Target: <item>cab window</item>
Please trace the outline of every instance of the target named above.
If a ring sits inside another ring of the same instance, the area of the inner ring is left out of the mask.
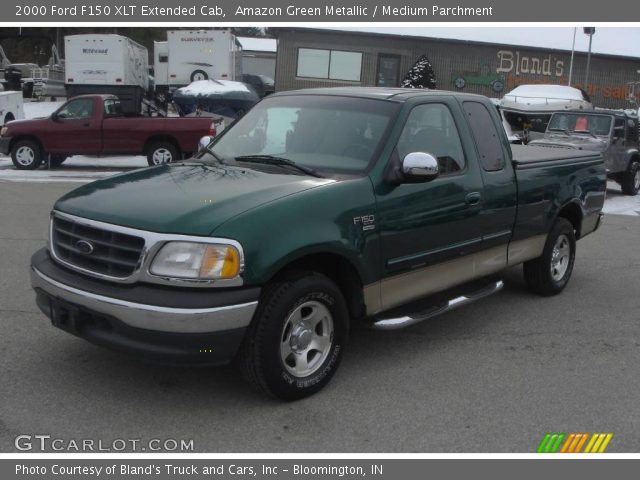
[[[104,112],[105,116],[109,116],[113,117],[122,115],[122,109],[120,101],[116,100],[109,99],[104,101]]]
[[[469,121],[476,144],[479,156],[481,166],[486,171],[499,171],[504,169],[505,164],[504,153],[499,133],[493,120],[487,109],[482,103],[468,101],[463,103],[463,107]]]
[[[57,118],[70,119],[88,119],[92,117],[93,113],[93,99],[80,99],[76,100],[73,100],[67,103],[57,114]]]
[[[452,115],[448,107],[443,104],[427,104],[414,107],[409,116],[397,144],[397,151],[400,159],[404,158],[408,154],[414,152],[423,152],[432,154],[438,160],[440,175],[449,175],[459,173],[464,169],[466,164],[460,137]]]

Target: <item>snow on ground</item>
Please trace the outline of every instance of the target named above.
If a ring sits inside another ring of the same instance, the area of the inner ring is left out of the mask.
[[[633,216],[640,216],[640,194],[633,196],[627,196],[622,194],[619,185],[613,182],[608,182],[607,189],[607,195],[603,211],[606,214],[628,215]]]

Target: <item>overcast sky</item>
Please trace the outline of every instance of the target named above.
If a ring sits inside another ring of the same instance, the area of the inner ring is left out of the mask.
[[[573,38],[574,27],[415,27],[373,27],[329,27],[341,30],[354,30],[456,39],[502,43],[526,46],[544,47],[571,50]],[[597,27],[593,37],[592,52],[640,57],[640,27]],[[578,27],[576,37],[576,51],[588,51],[588,36],[583,33],[582,27]]]

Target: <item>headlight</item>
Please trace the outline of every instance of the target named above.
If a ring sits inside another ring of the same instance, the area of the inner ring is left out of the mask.
[[[168,243],[162,247],[153,260],[149,270],[151,274],[159,276],[177,278],[211,280],[236,278],[239,274],[241,267],[240,253],[237,248],[231,245],[184,242],[175,241]]]
[[[8,131],[8,127],[2,127],[0,130],[0,136],[4,136],[6,135]]]

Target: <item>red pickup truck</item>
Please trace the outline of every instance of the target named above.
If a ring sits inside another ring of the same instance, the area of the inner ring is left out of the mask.
[[[68,157],[74,155],[104,156],[119,155],[145,155],[150,166],[171,162],[187,156],[197,150],[199,139],[204,136],[215,136],[219,119],[208,117],[160,117],[132,116],[123,114],[119,99],[112,95],[83,95],[72,98],[47,118],[14,121],[3,127],[0,133],[0,154],[10,154],[17,169],[35,169],[48,160],[50,166],[57,167]]]

